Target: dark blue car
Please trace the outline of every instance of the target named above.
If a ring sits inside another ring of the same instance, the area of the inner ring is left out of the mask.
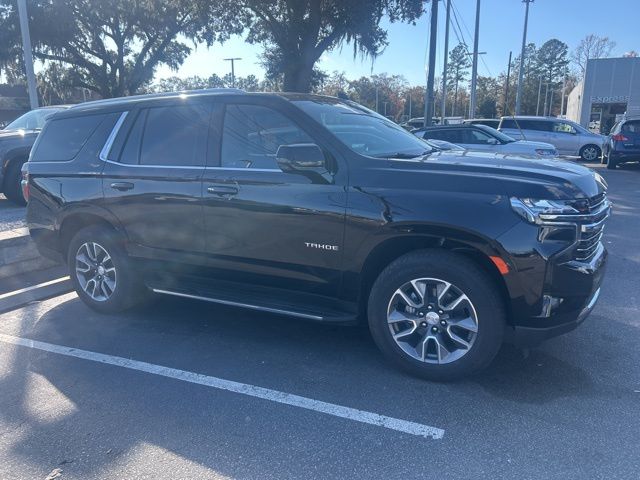
[[[605,150],[603,159],[607,164],[607,168],[614,169],[621,163],[640,161],[640,117],[624,119],[614,126],[604,146]]]

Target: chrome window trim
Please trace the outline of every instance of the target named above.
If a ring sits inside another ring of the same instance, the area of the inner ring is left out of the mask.
[[[103,147],[100,152],[99,157],[101,160],[106,162],[109,161],[108,156],[112,147],[116,137],[129,112],[124,110],[116,122]]]
[[[107,159],[103,162],[117,165],[122,167],[145,168],[152,168],[156,169],[160,168],[169,169],[186,169],[203,170],[206,166],[191,166],[157,165],[149,165],[129,164],[118,162],[111,160]]]

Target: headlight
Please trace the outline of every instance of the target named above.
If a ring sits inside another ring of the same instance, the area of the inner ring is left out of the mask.
[[[556,150],[548,149],[536,149],[535,151],[538,155],[543,156],[549,156],[549,157],[553,156],[557,156],[557,152]]]
[[[569,203],[559,200],[553,200],[522,198],[511,197],[510,202],[513,210],[529,223],[536,224],[541,224],[548,220],[553,220],[553,217],[559,215],[575,215],[581,213]]]

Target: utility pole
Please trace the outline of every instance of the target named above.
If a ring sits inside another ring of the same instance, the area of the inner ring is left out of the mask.
[[[384,103],[383,101],[384,107],[384,115],[386,118],[387,114],[387,104],[390,102],[385,101]]]
[[[447,83],[449,44],[450,19],[451,7],[451,0],[447,0],[446,9],[445,36],[444,43],[444,57],[443,64],[442,87],[442,97],[441,108],[442,122],[443,124],[446,113]]]
[[[546,86],[545,93],[544,103],[543,112],[543,116],[547,116],[547,103],[548,99],[549,87],[550,83],[546,81],[545,86]]]
[[[412,100],[411,93],[408,93],[409,112],[409,114],[408,115],[410,120],[412,117]]]
[[[431,0],[431,16],[430,29],[429,52],[427,79],[427,87],[425,93],[424,122],[425,127],[431,126],[433,122],[434,107],[435,99],[434,89],[435,75],[436,51],[438,15],[438,0]]]
[[[524,68],[525,55],[528,24],[529,10],[530,3],[531,3],[535,0],[521,0],[526,4],[525,11],[525,17],[523,33],[522,46],[520,58],[519,76],[518,81],[516,99],[515,114],[519,116],[521,109],[521,103],[523,86]]]
[[[379,113],[379,89],[377,85],[376,84],[375,91],[376,113]]]
[[[23,45],[23,50],[29,97],[31,110],[38,107],[38,100],[35,75],[34,71],[33,62],[32,49],[29,29],[26,2],[26,0],[18,0],[18,12]]]
[[[480,12],[481,0],[477,0],[476,13],[474,40],[474,46],[472,68],[470,103],[469,114],[471,119],[475,117],[476,105],[476,89],[477,81],[478,59],[479,34]]]
[[[509,90],[510,77],[512,58],[512,51],[510,51],[509,56],[508,66],[507,73],[505,91],[505,97],[503,109],[503,115],[508,115]]]
[[[540,76],[539,83],[538,95],[537,99],[536,110],[536,116],[539,116],[539,105],[541,97],[542,83],[542,76]]]
[[[566,69],[563,76],[563,82],[561,96],[562,94],[561,103],[561,107],[560,114],[561,118],[564,115],[565,97],[567,74]]]
[[[243,58],[235,57],[233,58],[226,58],[223,60],[232,62],[231,63],[231,70],[232,84],[232,88],[235,88],[235,61],[243,60],[241,59]]]

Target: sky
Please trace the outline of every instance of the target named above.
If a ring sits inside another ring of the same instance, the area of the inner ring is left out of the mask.
[[[640,34],[638,30],[638,16],[640,12],[640,0],[617,0],[608,4],[598,0],[534,0],[530,7],[529,28],[527,42],[534,42],[539,46],[548,39],[557,38],[568,44],[571,50],[589,33],[607,36],[617,44],[612,56],[620,56],[630,50],[640,51]],[[413,85],[424,85],[426,76],[425,71],[429,31],[429,16],[424,16],[415,25],[382,23],[388,32],[388,47],[373,63],[367,58],[354,58],[352,46],[346,44],[341,48],[325,54],[317,65],[326,72],[344,71],[349,79],[383,72],[402,75]],[[479,74],[495,76],[506,69],[510,49],[516,57],[521,49],[525,7],[521,0],[481,0],[479,51],[488,53],[480,56]],[[236,76],[255,75],[262,79],[264,70],[258,65],[261,46],[247,44],[242,37],[234,37],[223,45],[216,44],[208,50],[205,46],[197,46],[177,72],[162,66],[157,72],[156,79],[172,76],[186,77],[196,75],[207,77],[214,73],[222,76],[230,71],[230,64],[222,59],[230,57],[242,57],[235,65]],[[471,48],[473,44],[473,30],[475,22],[476,0],[453,0],[464,39]],[[445,3],[441,0],[439,17],[437,72],[441,73],[444,50]],[[450,36],[450,49],[457,44],[458,40],[452,29]]]

